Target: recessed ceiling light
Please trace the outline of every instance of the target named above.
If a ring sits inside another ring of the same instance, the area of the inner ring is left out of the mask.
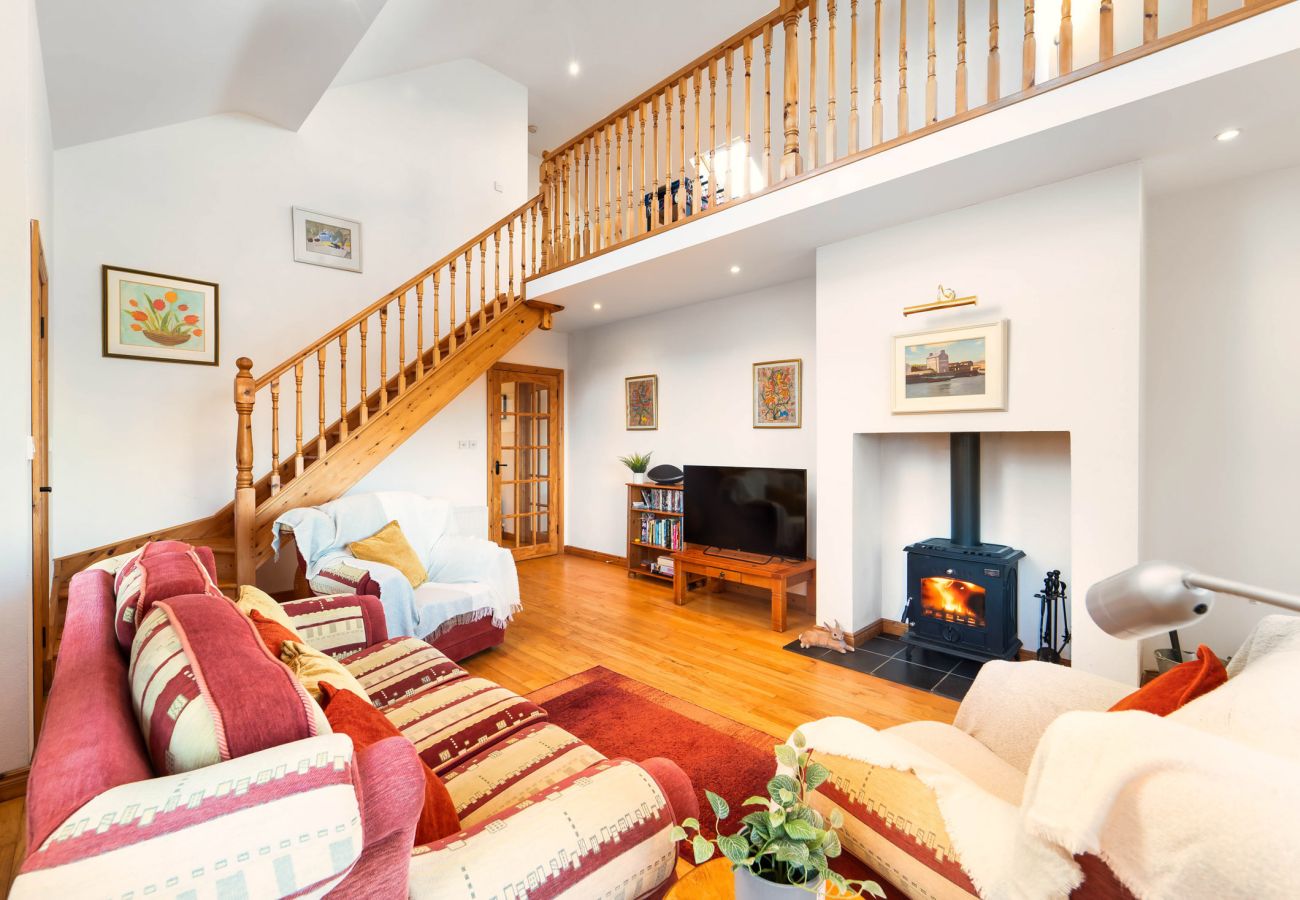
[[[1231,128],[1216,134],[1216,140],[1220,142],[1227,142],[1235,139],[1241,134],[1240,130],[1236,128]]]
[[[593,309],[596,310],[601,310],[602,308],[602,304],[598,302],[593,304]]]
[[[569,62],[568,71],[571,76],[577,76],[580,72],[580,65],[577,60]]]
[[[730,270],[731,274],[738,274],[741,270],[739,265],[731,265]]]

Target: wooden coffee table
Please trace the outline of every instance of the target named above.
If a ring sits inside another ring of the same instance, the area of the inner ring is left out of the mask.
[[[674,553],[674,600],[677,605],[685,604],[692,576],[704,576],[708,583],[707,589],[717,590],[729,582],[762,588],[771,591],[771,626],[773,631],[784,632],[787,626],[787,600],[789,587],[801,583],[808,583],[804,609],[815,614],[816,602],[816,560],[760,562],[707,552],[702,548],[688,545],[687,549]]]

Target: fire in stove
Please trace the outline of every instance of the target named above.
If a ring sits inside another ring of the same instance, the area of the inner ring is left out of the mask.
[[[942,621],[982,628],[985,624],[985,588],[978,584],[950,577],[923,577],[921,581],[921,604],[923,614]]]

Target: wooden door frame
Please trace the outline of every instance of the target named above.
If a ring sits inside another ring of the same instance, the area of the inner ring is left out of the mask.
[[[555,555],[563,551],[564,539],[564,370],[545,367],[505,363],[497,363],[488,370],[487,411],[487,453],[489,529],[491,533],[493,519],[499,515],[501,501],[499,481],[493,474],[493,463],[500,458],[500,428],[493,423],[500,420],[499,392],[493,388],[499,381],[501,375],[539,375],[556,378],[556,387],[553,397],[554,414],[551,426],[554,442],[554,452],[547,464],[555,479],[548,509],[548,529],[554,529],[553,546]],[[531,554],[521,557],[516,554],[516,559],[529,558]]]
[[[43,496],[42,488],[48,489],[48,336],[47,331],[49,279],[39,222],[34,219],[30,221],[31,331],[30,385],[31,395],[31,430],[33,453],[31,469],[32,491],[32,674],[33,707],[32,738],[38,734],[45,704],[49,643],[55,638],[50,606],[51,565],[48,553],[48,492]],[[40,512],[44,499],[44,515]]]

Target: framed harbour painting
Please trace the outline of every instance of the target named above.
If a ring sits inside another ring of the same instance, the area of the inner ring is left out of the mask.
[[[907,413],[1005,410],[1007,406],[1008,325],[1005,319],[994,323],[895,336],[893,356],[893,413]]]
[[[299,262],[356,272],[362,272],[361,247],[361,223],[352,220],[294,207],[292,212],[294,259]]]
[[[753,428],[800,428],[802,423],[802,361],[798,359],[753,363]]]
[[[658,404],[657,375],[628,376],[625,380],[625,402],[626,430],[656,430],[658,425]]]
[[[218,322],[219,286],[215,283],[105,265],[102,269],[103,306],[103,353],[104,357],[125,358],[216,366],[219,362],[218,344],[219,332]]]

